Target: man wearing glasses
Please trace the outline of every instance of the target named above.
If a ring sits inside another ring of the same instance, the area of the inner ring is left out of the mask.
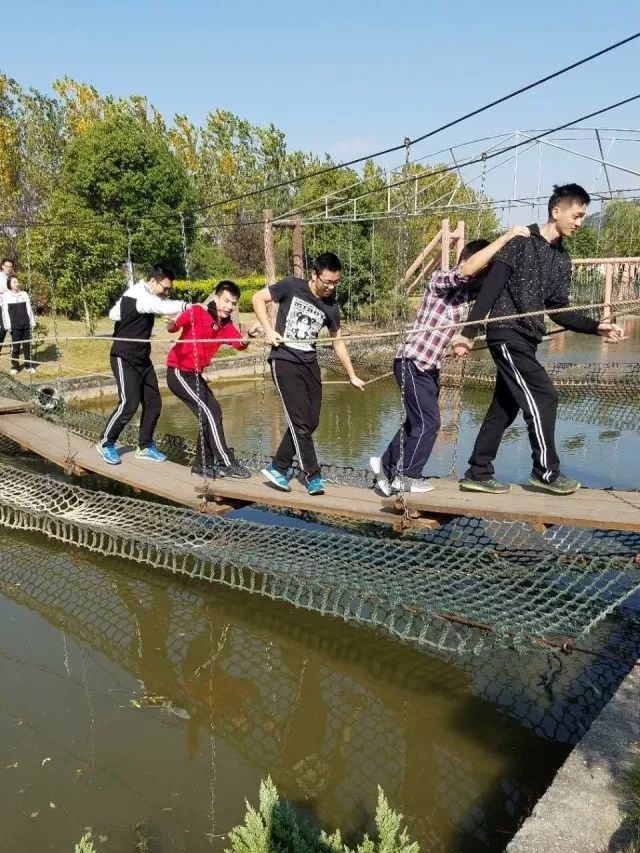
[[[272,347],[268,358],[275,386],[282,400],[288,427],[272,462],[261,472],[275,487],[284,491],[290,491],[289,483],[293,459],[296,455],[310,495],[324,494],[324,487],[312,437],[319,424],[322,396],[322,385],[316,350],[316,342],[321,329],[326,326],[333,341],[333,349],[354,387],[363,390],[365,383],[356,376],[344,341],[340,335],[340,310],[334,293],[341,279],[341,261],[333,252],[325,252],[316,258],[310,280],[287,278],[257,292],[253,298],[254,311],[263,328],[266,340]],[[275,330],[270,324],[266,307],[271,301],[278,304]]]

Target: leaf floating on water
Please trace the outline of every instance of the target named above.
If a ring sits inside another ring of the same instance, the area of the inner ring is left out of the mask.
[[[9,769],[16,768],[19,766],[18,762],[14,762],[16,763],[10,764],[5,766],[5,769]]]
[[[52,760],[50,757],[45,757],[41,763],[41,766],[44,766],[46,763],[51,761]]]
[[[166,806],[164,808],[163,806],[161,810],[165,812],[170,812],[174,810],[170,807]]]
[[[31,818],[35,818],[38,817],[39,813],[38,811],[34,811],[36,812],[32,812],[30,815]]]
[[[108,839],[108,836],[106,835],[100,835],[99,834],[98,839],[101,843],[105,843]]]
[[[49,807],[52,809],[54,809],[56,808],[56,804],[54,802],[50,801],[49,803]]]
[[[138,708],[140,708],[142,707],[140,702],[139,701],[135,699],[131,699],[130,702],[131,706]]]

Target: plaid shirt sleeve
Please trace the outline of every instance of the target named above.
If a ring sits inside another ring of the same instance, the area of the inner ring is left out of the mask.
[[[459,264],[449,271],[436,271],[432,276],[428,288],[434,295],[442,295],[452,290],[464,285],[469,281],[469,277],[461,275]]]

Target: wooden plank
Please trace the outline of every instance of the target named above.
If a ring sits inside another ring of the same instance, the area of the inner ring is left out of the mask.
[[[413,523],[422,527],[432,527],[448,518],[458,516],[525,521],[541,531],[545,526],[562,524],[582,527],[640,532],[640,494],[597,490],[580,490],[575,495],[561,497],[542,493],[530,487],[514,486],[508,495],[493,495],[461,491],[454,480],[435,480],[435,491],[421,495],[406,495],[406,501],[412,518],[406,520],[394,507],[394,499],[382,499],[371,489],[326,483],[326,493],[321,496],[310,496],[302,484],[294,481],[290,493],[275,490],[260,474],[245,480],[222,479],[206,482],[192,476],[187,467],[170,462],[160,464],[136,458],[131,447],[121,450],[123,464],[116,466],[108,465],[99,455],[92,443],[36,415],[17,413],[0,416],[0,434],[67,470],[88,471],[182,505],[216,514],[250,503],[370,521],[386,522],[398,527]]]
[[[626,492],[582,489],[570,496],[557,496],[541,492],[533,487],[513,486],[510,493],[502,495],[494,495],[461,491],[456,481],[438,480],[433,492],[417,495],[408,494],[405,498],[408,508],[432,515],[455,515],[503,520],[517,520],[527,522],[537,527],[562,524],[581,527],[640,532],[640,495]],[[384,499],[387,506],[393,505],[394,499]]]
[[[137,490],[155,495],[185,506],[212,514],[219,514],[237,508],[237,503],[203,503],[194,492],[194,485],[197,481],[187,467],[171,462],[157,463],[136,459],[132,448],[122,448],[121,453],[123,460],[122,464],[115,466],[107,464],[100,456],[92,443],[36,416],[27,414],[16,414],[0,416],[0,433],[24,448],[42,456],[65,470],[76,468],[84,472],[88,471],[129,486]]]
[[[32,407],[30,403],[15,400],[3,397],[0,397],[0,414],[8,414],[25,412],[30,411]]]

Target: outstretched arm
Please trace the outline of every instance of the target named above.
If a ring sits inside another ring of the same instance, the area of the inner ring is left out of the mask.
[[[482,270],[509,241],[518,236],[525,237],[530,237],[529,227],[516,225],[496,239],[483,249],[475,253],[460,265],[460,274],[466,277],[475,275]]]
[[[352,385],[360,390],[364,390],[365,382],[356,375],[345,343],[338,328],[336,331],[330,331],[334,352],[345,370]]]

